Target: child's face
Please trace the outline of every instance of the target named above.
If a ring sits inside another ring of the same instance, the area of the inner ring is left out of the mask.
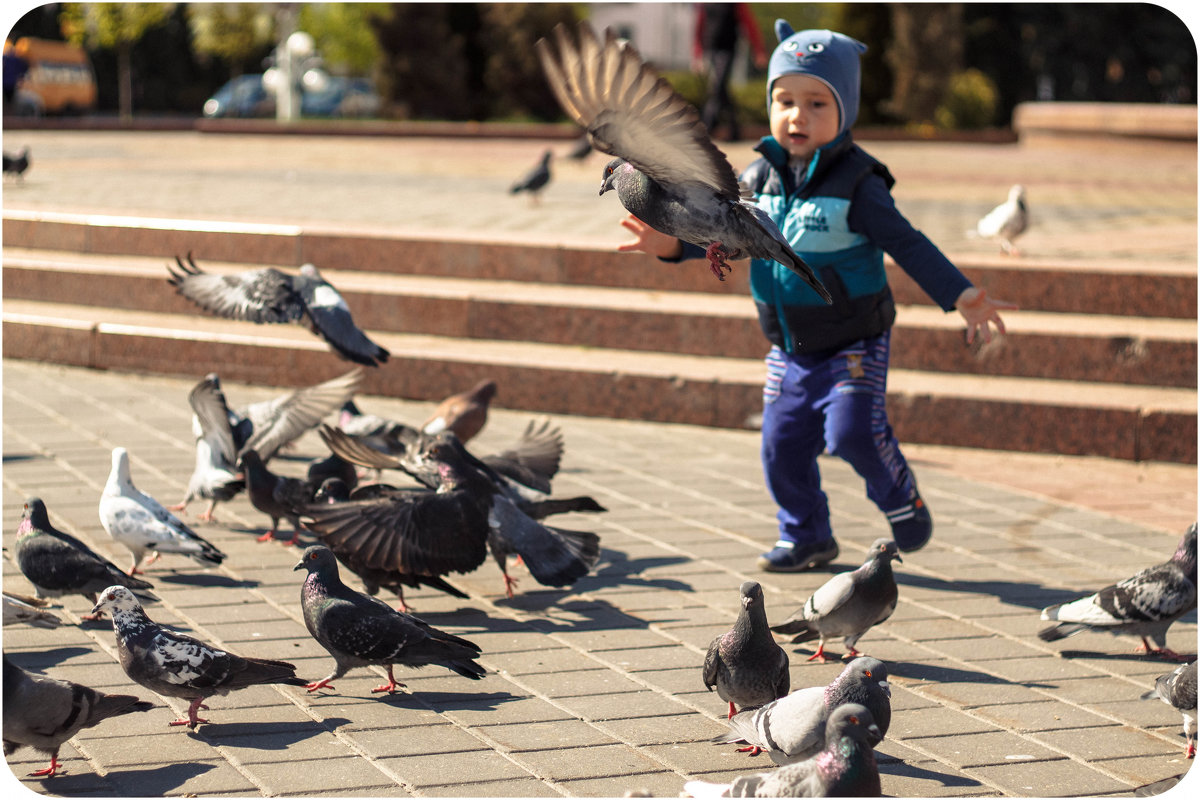
[[[829,87],[821,81],[808,75],[798,74],[785,74],[776,79],[772,87],[770,113],[770,130],[775,139],[795,158],[807,161],[819,147],[832,141],[839,132],[839,111],[837,103]]]

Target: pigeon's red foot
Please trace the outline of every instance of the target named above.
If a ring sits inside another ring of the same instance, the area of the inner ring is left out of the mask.
[[[40,770],[35,771],[28,774],[29,777],[51,777],[58,773],[60,765],[57,761],[56,756],[52,755],[51,762],[49,766]]]
[[[822,663],[826,663],[832,660],[834,660],[825,654],[823,648],[823,644],[820,643],[815,653],[806,660],[812,662],[810,661],[818,660]]]
[[[763,752],[762,748],[755,745],[750,745],[746,747],[737,748],[737,752],[744,752],[748,753],[750,757],[756,756]]]
[[[725,271],[733,271],[726,262],[726,256],[724,248],[720,242],[714,242],[706,248],[706,256],[710,263],[711,270],[718,279],[723,281]]]
[[[505,590],[506,596],[511,600],[514,596],[514,587],[516,587],[518,583],[518,579],[510,577],[506,572],[504,575]]]
[[[275,531],[271,530],[256,538],[256,541],[261,542],[271,541],[275,535]]]
[[[189,706],[186,719],[182,717],[169,723],[169,726],[175,726],[186,725],[194,729],[198,723],[208,723],[207,719],[197,717],[198,710],[203,709],[207,710],[208,706],[201,703],[204,698],[200,698],[193,701]]]
[[[1185,754],[1186,758],[1192,759],[1195,757],[1196,749],[1196,745],[1195,741],[1189,741],[1186,749]]]
[[[331,678],[326,678],[312,683],[310,683],[305,685],[306,690],[310,693],[321,688],[336,689],[330,684]]]
[[[1180,654],[1168,648],[1153,648],[1146,639],[1142,637],[1142,644],[1134,652],[1145,653],[1149,655],[1162,657],[1173,661],[1180,662],[1187,661],[1188,657]]]
[[[103,611],[97,611],[97,612],[90,614],[83,615],[79,618],[83,621],[97,621],[103,619]]]
[[[299,532],[297,529],[289,540],[284,543],[285,546],[297,546],[299,542]]]
[[[729,702],[728,719],[731,719],[735,715],[736,711],[735,705],[732,701]]]
[[[842,655],[841,658],[846,661],[851,660],[857,658],[861,655],[855,648],[851,647],[848,652]]]
[[[186,510],[187,502],[181,502],[174,505],[166,506],[167,510],[174,512],[183,512]]]
[[[380,693],[385,692],[391,694],[398,688],[407,688],[405,684],[396,681],[392,672],[393,668],[389,664],[388,671],[388,682],[372,689],[372,693]]]

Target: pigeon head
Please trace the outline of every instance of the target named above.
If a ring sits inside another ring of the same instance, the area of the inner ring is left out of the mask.
[[[111,458],[112,470],[113,474],[120,485],[127,486],[131,484],[131,479],[128,455],[126,448],[118,447],[112,450]]]
[[[865,683],[870,681],[878,682],[890,698],[890,687],[887,681],[888,673],[885,664],[878,659],[866,656],[861,656],[848,663],[834,683],[839,684],[854,681]]]
[[[299,271],[301,275],[316,281],[323,280],[315,265],[307,263],[300,267]]]
[[[838,706],[831,714],[826,724],[825,743],[835,742],[844,737],[863,742],[872,747],[882,741],[883,736],[870,710],[859,703],[848,703]]]
[[[604,168],[601,188],[599,194],[602,195],[608,191],[617,189],[617,185],[618,176],[624,171],[624,167],[631,169],[625,160],[620,158],[613,158]]]
[[[741,585],[740,590],[741,604],[743,608],[749,609],[755,606],[761,606],[763,603],[763,593],[760,584],[754,581],[746,581]]]
[[[294,566],[293,571],[303,569],[307,570],[310,575],[314,574],[323,576],[338,577],[338,567],[333,551],[323,545],[313,545],[304,550],[298,563]]]
[[[115,585],[107,588],[100,595],[91,613],[98,613],[106,610],[115,619],[120,613],[127,613],[141,609],[140,603],[130,590],[123,586]]]
[[[30,497],[24,503],[22,522],[18,526],[18,535],[35,529],[40,530],[48,530],[50,526],[46,506],[40,498]]]
[[[489,402],[495,395],[497,391],[497,384],[492,380],[489,379],[481,381],[471,390],[470,395],[474,400],[481,402]]]
[[[828,30],[806,30],[795,32],[786,20],[778,19],[775,24],[775,31],[780,42],[768,62],[767,104],[770,109],[772,86],[776,79],[785,74],[804,74],[815,78],[828,86],[838,104],[840,121],[839,135],[852,127],[857,118],[860,90],[860,55],[868,50],[866,45],[846,35]]]
[[[1172,557],[1172,561],[1180,565],[1186,574],[1194,577],[1197,569],[1197,524],[1193,523],[1185,533]]]
[[[350,491],[346,483],[340,478],[332,477],[323,481],[314,496],[314,500],[319,503],[323,502],[330,503],[342,502],[348,500],[350,496]]]
[[[878,558],[885,560],[895,560],[903,563],[902,558],[900,556],[898,546],[894,540],[889,538],[879,538],[873,542],[868,551],[868,560],[872,560]]]

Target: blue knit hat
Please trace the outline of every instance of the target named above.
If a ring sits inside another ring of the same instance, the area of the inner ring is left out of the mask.
[[[789,23],[779,18],[775,23],[775,31],[780,43],[773,52],[768,65],[767,100],[770,109],[770,93],[775,80],[784,74],[802,74],[811,76],[825,83],[830,89],[838,104],[840,115],[839,135],[849,129],[857,118],[860,89],[860,55],[868,50],[866,45],[846,35],[828,30],[808,30],[794,32]]]

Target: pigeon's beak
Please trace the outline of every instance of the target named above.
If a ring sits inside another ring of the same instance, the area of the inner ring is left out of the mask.
[[[296,571],[301,569],[304,568],[304,560],[302,559],[301,561],[297,562],[297,564],[293,567],[293,571]]]
[[[903,563],[903,560],[898,552],[892,556],[894,560],[900,563]]]
[[[102,603],[98,601],[93,607],[90,613],[93,615],[98,614],[102,612]]]
[[[890,684],[886,681],[879,681],[879,685],[885,692],[890,699],[892,695],[891,693]]]

